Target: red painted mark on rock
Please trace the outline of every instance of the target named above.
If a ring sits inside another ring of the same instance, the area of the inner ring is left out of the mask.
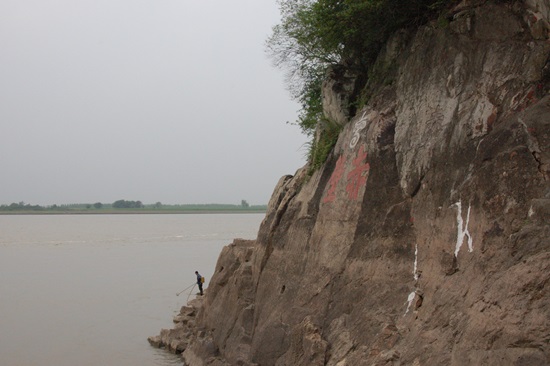
[[[364,151],[364,146],[361,146],[357,156],[352,162],[353,166],[353,170],[350,171],[347,176],[348,182],[346,187],[346,191],[350,200],[356,200],[360,189],[366,183],[370,169],[370,164],[365,161],[367,157],[367,152]]]
[[[357,155],[352,162],[353,169],[346,175],[346,187],[347,197],[351,200],[357,200],[361,187],[365,185],[367,181],[370,169],[370,164],[366,162],[367,154],[364,149],[364,146],[361,146]],[[345,160],[343,156],[340,156],[336,163],[334,170],[328,183],[328,188],[324,198],[321,202],[325,203],[332,202],[336,199],[338,185],[345,173]]]
[[[334,170],[328,183],[328,189],[324,199],[323,198],[323,203],[331,202],[336,199],[336,190],[338,183],[341,179],[344,173],[344,167],[345,169],[344,161],[344,157],[340,156],[336,163],[335,169]]]

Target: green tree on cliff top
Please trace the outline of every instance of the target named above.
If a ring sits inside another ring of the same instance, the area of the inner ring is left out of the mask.
[[[280,0],[281,23],[275,26],[271,35],[267,41],[267,51],[276,66],[286,70],[286,82],[292,97],[300,103],[302,108],[299,115],[297,123],[304,133],[311,136],[317,124],[322,119],[321,90],[322,82],[328,67],[338,65],[356,73],[366,73],[390,35],[398,29],[411,26],[417,26],[428,19],[444,6],[453,0]]]

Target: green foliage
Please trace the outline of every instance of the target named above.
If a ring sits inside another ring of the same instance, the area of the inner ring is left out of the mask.
[[[273,27],[273,32],[266,42],[267,53],[271,58],[275,66],[285,69],[285,75],[287,87],[292,97],[300,103],[301,109],[297,123],[305,134],[311,136],[319,119],[322,115],[321,88],[326,69],[329,65],[338,63],[338,57],[325,49],[321,43],[323,39],[318,36],[311,10],[312,0],[283,0],[279,2],[281,14],[283,19],[282,23]]]
[[[361,65],[365,66],[375,58],[379,49],[393,31],[421,18],[426,13],[431,11],[430,6],[437,2],[433,0],[316,0],[279,0],[282,22],[273,28],[273,32],[267,43],[268,51],[277,66],[288,66],[291,77],[306,77],[305,81],[312,80],[326,69],[326,65],[335,64]]]
[[[316,76],[315,80],[309,80],[306,86],[304,85],[302,94],[298,98],[302,108],[299,114],[297,123],[300,127],[303,133],[309,136],[312,136],[316,126],[323,116],[322,97],[321,89],[322,85],[322,80],[320,76]]]
[[[381,48],[393,32],[404,27],[414,27],[437,15],[442,8],[453,2],[452,0],[278,0],[282,18],[280,24],[276,25],[266,43],[267,51],[275,66],[285,69],[287,86],[293,98],[299,102],[302,108],[299,114],[297,123],[305,134],[312,137],[318,123],[323,119],[321,90],[324,77],[329,66],[340,65],[357,74],[366,73],[374,62]],[[316,143],[312,143],[310,151],[316,156],[310,156],[310,160],[318,161],[319,152],[327,149],[334,137],[328,135]]]
[[[309,168],[308,172],[310,175],[324,164],[337,141],[342,128],[343,127],[334,122],[323,119],[321,131],[318,139],[315,139],[309,144],[310,148],[308,154]]]

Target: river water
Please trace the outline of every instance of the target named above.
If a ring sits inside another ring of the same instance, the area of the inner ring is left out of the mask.
[[[0,215],[0,365],[19,366],[91,366],[180,365],[179,358],[165,351],[155,349],[148,344],[146,337],[159,334],[161,328],[171,328],[173,317],[186,302],[189,293],[175,294],[195,282],[194,270],[198,270],[207,280],[211,279],[220,250],[235,238],[254,239],[264,214],[167,214],[163,215]]]

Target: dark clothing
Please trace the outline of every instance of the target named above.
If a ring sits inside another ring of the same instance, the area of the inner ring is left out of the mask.
[[[200,294],[201,295],[203,295],[203,289],[202,276],[198,273],[196,273],[197,277],[197,284],[199,288]]]

